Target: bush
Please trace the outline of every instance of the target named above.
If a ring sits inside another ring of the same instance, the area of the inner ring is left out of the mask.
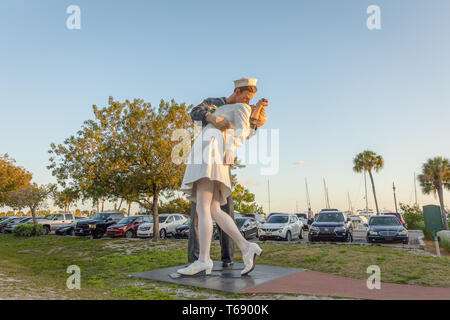
[[[416,205],[412,206],[400,203],[400,207],[403,211],[403,217],[407,225],[408,229],[413,230],[417,230],[422,229],[422,224],[420,223],[424,222],[424,218],[423,213],[419,206]],[[424,229],[424,224],[423,227]]]
[[[17,226],[13,231],[14,235],[23,237],[27,237],[36,236],[35,232],[35,228],[34,224],[24,224]],[[40,234],[43,234],[44,232],[43,226],[42,225],[38,225],[39,230]]]

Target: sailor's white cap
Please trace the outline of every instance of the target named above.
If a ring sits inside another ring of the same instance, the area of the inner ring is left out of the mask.
[[[234,81],[235,87],[236,88],[250,86],[255,86],[256,88],[256,84],[258,80],[259,79],[253,78],[242,78]]]

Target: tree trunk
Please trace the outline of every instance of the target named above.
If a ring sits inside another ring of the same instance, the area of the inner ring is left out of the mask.
[[[131,201],[128,205],[127,217],[128,216],[129,218],[130,214],[131,203]]]
[[[40,235],[38,222],[37,221],[36,219],[35,208],[32,207],[30,208],[31,210],[33,221],[33,223],[35,228],[35,232],[36,236],[39,236]]]
[[[439,200],[440,204],[441,214],[443,225],[444,230],[449,230],[447,218],[444,205],[443,193],[443,189],[442,180],[439,180],[439,188],[438,192]]]
[[[124,198],[121,198],[118,209],[116,210],[120,211],[122,205],[123,199]]]
[[[153,203],[152,207],[153,215],[153,242],[157,242],[159,238],[159,227],[158,208],[158,200],[159,192],[157,189],[155,184],[153,184]]]
[[[104,212],[104,208],[105,198],[104,196],[102,199],[102,212]]]
[[[370,170],[368,172],[370,177],[373,191],[374,199],[376,207],[377,215],[381,214],[379,213],[379,209],[376,195],[375,187],[373,178],[372,173]]]

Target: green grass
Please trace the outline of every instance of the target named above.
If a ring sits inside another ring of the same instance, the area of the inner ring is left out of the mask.
[[[232,295],[210,290],[149,281],[129,277],[130,274],[155,269],[179,265],[187,263],[187,241],[168,239],[155,243],[148,240],[129,241],[124,239],[110,239],[92,240],[84,238],[45,236],[34,238],[20,238],[9,235],[0,235],[0,272],[29,282],[31,287],[51,287],[61,291],[70,298],[97,299],[195,299],[207,298],[211,294],[232,298],[246,297],[243,295]],[[382,282],[399,283],[450,288],[450,257],[438,258],[413,254],[376,245],[368,246],[314,243],[260,243],[265,253],[258,260],[258,264],[301,268],[360,279],[367,279],[366,268],[371,265],[378,265],[381,270]],[[82,290],[67,290],[66,285],[67,275],[66,270],[69,265],[77,265],[81,268]],[[220,261],[220,248],[217,242],[212,245],[212,258]],[[181,288],[190,290],[189,297],[179,292]],[[236,249],[235,260],[241,261],[240,251]]]

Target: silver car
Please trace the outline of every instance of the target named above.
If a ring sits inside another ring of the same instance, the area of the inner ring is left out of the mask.
[[[258,234],[259,240],[263,241],[270,239],[291,241],[291,240],[296,238],[303,239],[303,225],[301,221],[299,221],[297,216],[293,214],[285,214],[281,213],[279,214],[275,214],[270,216],[268,220],[263,224],[262,224],[258,230]]]

